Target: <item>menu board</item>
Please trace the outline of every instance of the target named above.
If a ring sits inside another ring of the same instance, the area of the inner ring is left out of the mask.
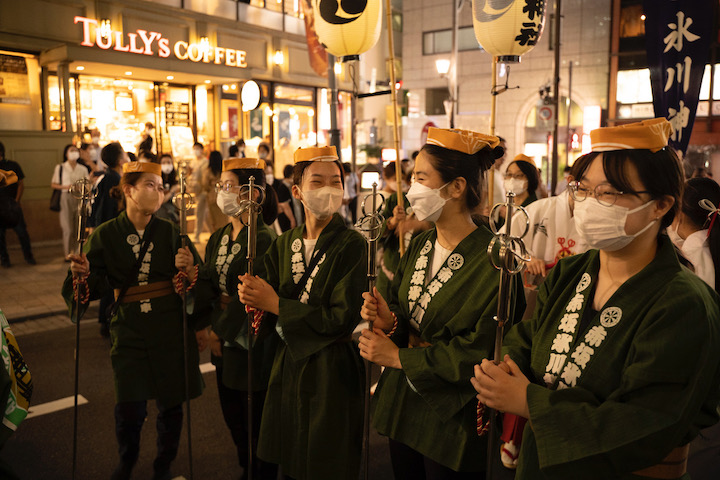
[[[169,127],[173,126],[190,127],[190,107],[189,103],[175,102],[165,102],[166,125]]]
[[[27,105],[31,104],[27,65],[24,57],[0,54],[0,103],[26,104]]]
[[[169,138],[173,157],[178,161],[185,160],[190,160],[194,158],[193,151],[193,147],[195,140],[191,128],[183,126],[168,126],[167,130]]]

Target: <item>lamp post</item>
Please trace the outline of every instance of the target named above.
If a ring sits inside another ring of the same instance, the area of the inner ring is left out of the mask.
[[[446,112],[448,113],[449,121],[449,127],[454,129],[455,105],[456,101],[455,94],[451,79],[449,74],[451,67],[451,61],[447,59],[436,59],[436,70],[440,76],[447,79],[448,83],[448,92],[450,96],[449,101],[448,99],[450,109],[446,107]]]

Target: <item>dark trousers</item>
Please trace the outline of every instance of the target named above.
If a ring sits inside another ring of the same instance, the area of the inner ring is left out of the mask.
[[[134,401],[117,403],[115,407],[116,433],[120,462],[119,470],[127,472],[127,477],[122,475],[115,478],[130,478],[130,473],[139,456],[141,430],[147,415],[147,401]],[[159,411],[156,422],[157,434],[157,455],[153,464],[155,474],[153,478],[164,478],[169,472],[171,462],[176,458],[182,429],[183,417],[182,405],[166,408],[162,407],[158,404]]]
[[[218,391],[222,411],[225,422],[229,429],[236,448],[240,466],[245,470],[247,469],[248,457],[248,392],[232,389],[224,385],[222,381],[222,367],[217,365],[216,372]],[[253,412],[252,420],[253,426],[253,478],[260,480],[277,480],[278,466],[258,459],[256,453],[263,407],[266,391],[257,391],[252,394]]]
[[[392,466],[395,480],[483,480],[485,477],[483,472],[457,472],[430,459],[406,445],[402,443],[389,439],[389,446]]]
[[[32,257],[32,253],[30,240],[23,214],[21,209],[20,211],[20,216],[18,224],[13,229],[17,235],[25,258],[27,259]],[[6,228],[0,228],[0,258],[7,259],[9,258],[6,241]]]

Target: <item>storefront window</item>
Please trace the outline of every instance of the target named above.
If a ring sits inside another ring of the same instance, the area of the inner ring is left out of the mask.
[[[42,120],[37,112],[41,111],[40,67],[37,57],[30,55],[0,50],[0,130],[42,130]]]
[[[158,120],[159,129],[157,131],[161,139],[162,151],[171,153],[176,160],[194,158],[192,148],[195,141],[195,136],[193,130],[193,114],[194,108],[191,87],[162,84],[157,86],[159,103],[158,107],[160,114]]]
[[[298,148],[312,146],[316,144],[317,135],[315,129],[315,89],[282,85],[276,85],[274,89],[275,104],[272,111],[274,159],[276,175],[281,174],[284,165],[292,164],[294,151]]]

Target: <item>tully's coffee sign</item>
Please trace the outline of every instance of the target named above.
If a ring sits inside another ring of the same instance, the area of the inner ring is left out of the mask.
[[[178,41],[171,45],[170,40],[158,32],[139,29],[125,34],[121,31],[101,31],[98,20],[77,16],[73,18],[75,24],[81,23],[83,28],[83,40],[80,45],[88,47],[96,46],[102,49],[167,58],[173,56],[180,60],[184,60],[243,68],[247,67],[245,51],[182,41]]]

